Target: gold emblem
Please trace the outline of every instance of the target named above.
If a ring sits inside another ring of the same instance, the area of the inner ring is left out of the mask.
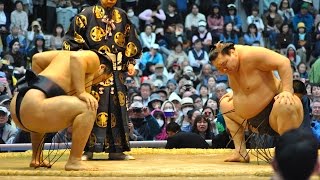
[[[84,28],[87,24],[87,20],[86,16],[82,15],[78,16],[76,16],[76,21],[75,21],[77,26],[80,28]]]
[[[100,26],[96,26],[92,28],[90,32],[90,36],[93,41],[97,42],[102,40],[102,39],[106,34],[103,28],[99,27]]]
[[[120,23],[122,20],[121,14],[120,14],[119,10],[115,9],[112,11],[112,20],[116,23]]]
[[[85,41],[81,35],[76,32],[74,32],[74,39],[76,42],[81,44],[85,42]]]
[[[114,41],[118,46],[123,47],[124,47],[125,41],[125,35],[121,32],[117,32],[114,37]]]
[[[102,128],[107,127],[108,114],[104,112],[102,112],[98,114],[96,120],[96,124],[100,127],[104,127]]]
[[[107,52],[110,53],[111,53],[111,52],[110,48],[106,45],[101,46],[98,50],[98,52],[102,54],[106,54]]]
[[[129,42],[126,47],[125,54],[127,57],[131,57],[135,56],[138,52],[138,48],[137,47],[133,42]]]
[[[120,106],[124,106],[126,101],[126,97],[122,91],[120,91],[119,90],[118,95]]]
[[[63,41],[63,50],[66,50],[70,51],[71,47],[70,49],[70,45],[67,41]]]
[[[96,99],[99,103],[100,97],[100,96],[98,92],[92,90],[91,92],[91,96],[92,94]],[[103,92],[102,91],[102,93],[103,93]]]
[[[94,133],[91,133],[89,137],[89,147],[93,147],[97,141],[96,137]]]
[[[116,125],[116,118],[114,114],[112,112],[111,115],[111,128],[114,128]]]
[[[103,18],[104,14],[105,16],[105,12],[104,8],[103,8],[100,6],[94,6],[93,10],[93,14],[95,14],[95,17],[98,18]]]

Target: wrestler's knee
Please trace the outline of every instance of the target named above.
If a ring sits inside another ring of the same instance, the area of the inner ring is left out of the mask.
[[[233,104],[233,100],[231,95],[226,94],[226,95],[223,96],[220,100],[220,108],[222,112],[226,112],[234,109]]]

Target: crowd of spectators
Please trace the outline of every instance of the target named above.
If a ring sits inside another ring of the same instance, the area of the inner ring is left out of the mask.
[[[137,59],[135,76],[126,78],[125,82],[128,89],[128,104],[130,137],[131,141],[162,140],[167,140],[169,133],[166,128],[168,124],[173,123],[169,128],[173,129],[179,126],[181,132],[198,134],[202,138],[208,140],[213,139],[213,147],[226,147],[230,141],[225,123],[219,108],[219,99],[228,92],[232,91],[228,84],[228,77],[220,73],[209,61],[208,53],[214,44],[219,41],[252,46],[262,46],[273,50],[287,57],[291,61],[293,73],[293,79],[302,81],[306,89],[306,113],[310,118],[311,123],[310,127],[320,134],[320,26],[319,1],[305,0],[206,0],[119,0],[117,6],[125,10],[129,18],[136,27],[143,49],[141,58]],[[94,1],[72,0],[58,0],[8,1],[0,0],[0,52],[1,56],[0,67],[0,143],[17,143],[30,141],[28,134],[18,129],[10,119],[9,105],[17,80],[23,76],[26,70],[31,67],[33,55],[40,52],[62,49],[64,35],[73,16],[87,6],[92,5]],[[72,128],[68,128],[56,134],[51,134],[46,138],[47,142],[59,142],[70,141]]]

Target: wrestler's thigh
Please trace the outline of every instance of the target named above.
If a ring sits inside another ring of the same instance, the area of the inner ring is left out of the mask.
[[[91,121],[90,117],[94,122],[95,113],[87,108],[87,104],[76,97],[72,96],[59,96],[51,98],[44,99],[34,103],[34,105],[29,105],[27,106],[22,103],[21,114],[22,123],[29,129],[38,132],[55,132],[65,128],[73,124],[74,119],[81,114],[87,113],[94,114],[94,116],[89,116],[82,120],[87,121]]]
[[[290,105],[291,104],[282,104],[278,102],[280,101],[275,101],[271,112],[269,117],[269,121],[270,125],[274,130],[280,134],[292,128],[298,128],[301,124],[303,120],[304,113],[303,112],[303,107],[300,99],[296,96],[294,96],[294,104]]]
[[[17,96],[15,95],[14,95],[11,101],[10,106],[10,115],[16,126],[25,131],[29,131],[27,129],[26,130],[22,124],[21,124],[16,115],[16,100]]]

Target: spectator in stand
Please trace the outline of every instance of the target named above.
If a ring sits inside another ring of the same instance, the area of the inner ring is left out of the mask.
[[[226,43],[232,42],[230,43],[238,44],[239,41],[237,33],[235,32],[233,28],[234,26],[232,22],[231,22],[224,24],[224,29],[222,34],[220,34],[220,41],[222,41]]]
[[[311,88],[312,100],[320,100],[320,84],[318,83],[313,85],[312,86]]]
[[[13,26],[11,29],[11,34],[8,35],[6,39],[7,47],[8,49],[12,48],[10,46],[11,41],[15,39],[18,39],[20,44],[20,51],[21,53],[25,53],[26,51],[27,45],[27,41],[25,37],[26,36],[24,36],[20,34],[19,35],[20,28],[16,26]]]
[[[204,139],[212,140],[213,134],[211,130],[212,129],[211,124],[208,118],[204,115],[198,115],[195,119],[194,124],[192,128],[192,132],[198,134]]]
[[[155,67],[155,73],[150,76],[150,80],[153,82],[155,82],[157,80],[161,80],[162,84],[159,86],[165,86],[167,83],[168,79],[166,75],[164,75],[164,65],[162,64],[156,64]]]
[[[277,37],[277,44],[276,49],[278,49],[279,50],[281,54],[285,55],[288,45],[293,43],[293,36],[292,32],[288,23],[283,23],[280,28],[280,32]]]
[[[167,59],[166,64],[166,68],[168,69],[172,68],[174,63],[179,64],[183,61],[186,60],[188,60],[188,56],[187,55],[183,50],[183,44],[181,42],[177,42],[174,46],[174,49],[170,54]]]
[[[201,69],[203,65],[208,63],[209,59],[208,54],[207,52],[203,50],[203,46],[201,41],[202,40],[198,39],[192,44],[194,44],[192,49],[189,50],[188,54],[189,62],[193,69],[196,74],[199,74]]]
[[[257,28],[260,33],[263,33],[265,27],[264,26],[263,20],[262,20],[260,16],[259,18],[259,10],[258,6],[253,6],[252,10],[252,14],[251,15],[247,17],[247,24],[249,25],[253,23],[255,24]]]
[[[206,85],[207,87],[208,83],[208,80],[211,75],[212,77],[212,65],[210,64],[204,64],[200,73],[198,77],[198,78],[200,82],[197,87],[196,89],[198,90],[200,89],[200,85]]]
[[[318,22],[315,27],[314,35],[313,37],[314,41],[314,45],[312,55],[315,59],[316,58],[320,57],[320,22]]]
[[[308,78],[311,84],[312,83],[320,83],[320,58],[319,58],[311,65],[311,69],[310,69]]]
[[[220,35],[223,31],[224,19],[221,13],[221,12],[219,4],[215,3],[216,4],[213,4],[211,9],[210,14],[207,18],[208,26],[212,36],[212,43],[214,44],[219,41],[220,37]]]
[[[209,95],[208,88],[206,85],[200,85],[199,92],[200,97],[202,106],[205,104],[210,97]]]
[[[198,31],[194,32],[196,33],[192,36],[192,40],[193,44],[197,39],[200,39],[202,43],[203,47],[204,50],[208,52],[211,49],[209,49],[212,44],[212,39],[211,32],[207,30],[206,25],[207,27],[207,25],[206,21],[199,21],[198,26]]]
[[[23,5],[22,1],[19,1],[19,0],[15,2],[15,5],[16,9],[11,13],[10,18],[11,23],[10,26],[11,30],[13,26],[15,26],[19,28],[19,34],[24,35],[26,35],[27,30],[29,26],[28,17],[27,13],[24,11],[23,10]]]
[[[39,35],[38,34],[35,38],[34,45],[35,43],[34,48],[33,48],[28,52],[28,56],[27,59],[28,59],[27,63],[27,67],[29,68],[33,67],[31,66],[32,64],[32,59],[35,54],[47,51],[49,50],[45,47],[45,40],[43,36]]]
[[[63,28],[62,24],[57,24],[54,29],[53,35],[51,36],[50,41],[50,48],[53,50],[61,50],[62,48],[63,42],[63,38],[65,34],[64,28]]]
[[[278,11],[279,14],[282,18],[284,23],[291,24],[292,22],[292,20],[294,16],[295,15],[293,10],[290,6],[290,4],[289,0],[282,0],[280,3]]]
[[[255,24],[253,23],[251,24],[249,24],[248,27],[247,31],[244,35],[244,44],[246,45],[250,45],[251,47],[254,43],[255,42],[259,42],[260,45],[263,45],[263,38],[261,32],[259,32]]]
[[[7,37],[10,32],[10,15],[6,12],[5,11],[6,8],[3,0],[1,0],[0,3],[0,34],[3,47],[2,46],[2,51],[5,51],[7,49],[7,45],[6,40]]]
[[[216,83],[216,79],[214,75],[212,75],[212,72],[211,74],[208,78],[208,84],[207,82],[209,96],[212,97],[216,97],[215,93]]]
[[[221,99],[221,97],[227,93],[227,85],[224,83],[218,83],[216,86],[215,91],[216,89],[216,95],[219,100]]]
[[[53,29],[57,21],[57,17],[56,8],[59,1],[53,0],[47,0],[46,3],[46,32],[50,34],[53,32]]]
[[[215,117],[218,113],[219,107],[218,100],[216,99],[217,98],[211,97],[205,102],[204,107],[208,107],[212,109],[214,112]]]
[[[175,25],[182,22],[182,18],[181,17],[176,10],[177,10],[177,7],[175,2],[171,1],[169,1],[168,6],[168,12],[166,14],[166,20],[164,22],[164,28],[169,27],[167,26]]]
[[[312,15],[308,12],[309,4],[305,2],[301,5],[301,7],[299,13],[295,14],[292,21],[293,29],[296,31],[298,31],[298,24],[301,22],[303,22],[305,26],[306,30],[305,32],[309,33],[313,30],[312,29],[314,23],[314,19]]]
[[[156,119],[151,115],[149,110],[148,108],[143,106],[143,104],[138,102],[135,102],[130,105],[129,111],[128,109],[129,117],[129,131],[131,140],[154,140],[155,136],[159,133],[160,133],[160,127]]]
[[[295,46],[293,44],[289,44],[286,51],[286,57],[288,57],[288,59],[289,59],[291,63],[295,68],[296,69],[298,65],[301,61],[301,58],[297,53]]]
[[[197,30],[199,21],[206,21],[206,17],[201,13],[199,11],[199,6],[196,4],[192,4],[192,6],[191,13],[188,14],[185,19],[185,27],[188,39],[191,39],[194,32],[195,33]]]
[[[152,30],[157,34],[158,32],[162,32],[163,35],[164,31],[163,27],[164,23],[165,19],[166,21],[166,16],[164,12],[161,8],[161,4],[160,0],[154,0],[150,9],[146,9],[142,12],[139,14],[139,18],[144,21],[145,21],[145,24],[151,24],[152,26]]]
[[[154,46],[156,39],[156,34],[153,32],[151,24],[147,24],[145,27],[145,31],[140,33],[140,38],[142,42],[143,53],[144,52],[146,52],[150,50],[153,44]]]
[[[181,101],[181,108],[183,115],[175,121],[177,122],[180,127],[181,125],[181,130],[185,132],[191,132],[192,125],[191,122],[190,118],[188,117],[188,113],[189,111],[194,109],[194,103],[192,99],[193,98],[188,97],[184,97]]]
[[[6,107],[2,106],[0,106],[0,144],[12,144],[14,140],[17,135],[17,131],[19,131],[14,127],[7,123],[8,122],[8,118],[10,114]]]
[[[145,52],[142,54],[139,66],[142,71],[144,71],[146,69],[146,65],[147,63],[158,64],[164,64],[163,58],[162,55],[158,52],[159,48],[160,48],[158,44],[153,44],[151,47],[150,51],[146,52]]]
[[[301,57],[301,62],[305,62],[305,63],[309,61],[311,48],[312,44],[312,38],[311,34],[306,32],[306,26],[303,22],[299,22],[297,28],[297,33],[294,34],[294,44],[297,50],[297,54]]]
[[[265,27],[265,36],[268,38],[269,42],[269,48],[271,49],[275,49],[276,45],[276,40],[277,36],[280,32],[279,28],[280,30],[281,25],[283,22],[282,18],[278,12],[277,4],[273,2],[271,2],[269,8],[267,12],[263,14],[263,20]]]
[[[225,24],[232,23],[233,25],[233,30],[238,34],[236,35],[241,36],[242,32],[242,22],[241,18],[237,13],[236,5],[234,4],[229,4],[227,6],[228,8],[228,12],[226,16],[224,16],[224,22]]]
[[[28,45],[27,49],[30,50],[35,47],[35,41],[37,36],[39,35],[44,36],[43,31],[42,33],[42,28],[39,22],[37,21],[33,21],[31,25],[31,31],[28,31],[27,34],[27,41]]]
[[[135,14],[134,9],[133,11],[133,7],[128,7],[127,12],[128,18],[132,23],[135,27],[135,28],[137,31],[137,33],[140,32],[140,24],[139,19]]]
[[[220,8],[221,6],[221,12],[223,16],[224,14],[224,16],[228,14],[228,6],[229,4],[233,4],[237,1],[235,0],[218,0],[219,2]]]
[[[147,83],[142,82],[141,86],[140,87],[140,91],[142,99],[142,104],[145,106],[147,106],[150,99],[151,91],[151,85]]]
[[[159,109],[155,109],[155,110],[151,112],[151,114],[157,121],[160,127],[160,133],[157,134],[155,138],[155,140],[166,140],[167,138],[166,128],[165,128],[167,124],[166,122],[165,115],[163,111]]]
[[[188,118],[189,118],[192,125],[196,124],[193,122],[195,122],[195,118],[200,115],[201,115],[201,111],[200,111],[196,109],[192,109],[194,110],[190,110],[188,113]]]
[[[307,67],[306,63],[301,62],[301,64],[300,62],[297,66],[297,71],[299,72],[301,79],[308,80],[308,76]]]
[[[15,39],[11,41],[9,47],[9,51],[5,54],[7,55],[11,55],[13,58],[13,63],[10,64],[14,67],[14,69],[13,74],[16,79],[20,79],[25,73],[27,65],[27,60],[25,55],[19,51],[20,47],[20,44],[18,39]]]
[[[187,97],[191,97],[193,99],[194,105],[194,109],[201,111],[202,111],[203,107],[203,105],[202,100],[200,95],[193,93],[195,94],[193,94]],[[205,95],[204,92],[203,94]]]
[[[176,122],[172,122],[168,124],[166,128],[168,136],[168,138],[167,143],[165,148],[167,149],[180,148],[199,148],[206,149],[209,147],[208,143],[206,143],[205,139],[204,139],[199,135],[194,133],[182,132],[180,128],[179,124],[175,123]]]

